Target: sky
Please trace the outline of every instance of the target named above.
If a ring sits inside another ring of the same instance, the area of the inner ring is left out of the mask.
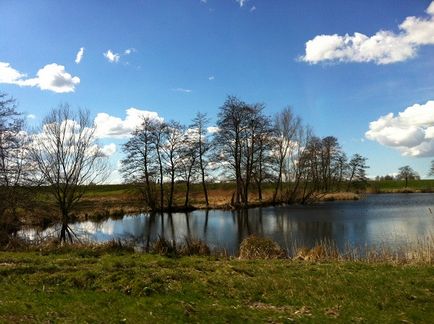
[[[166,120],[176,120],[188,125],[197,112],[206,112],[211,118],[211,126],[215,123],[218,110],[228,95],[234,95],[249,103],[265,102],[267,114],[271,115],[288,106],[315,130],[317,136],[336,136],[348,155],[359,153],[368,158],[368,176],[393,174],[403,165],[411,165],[424,179],[434,156],[434,2],[421,0],[384,0],[380,1],[338,0],[323,1],[309,0],[137,0],[123,1],[49,0],[29,1],[0,0],[0,90],[17,99],[18,109],[25,114],[29,128],[38,125],[50,110],[63,103],[89,109],[98,128],[98,136],[115,169],[122,156],[121,147],[143,114]],[[113,172],[111,182],[120,182],[119,173]]]

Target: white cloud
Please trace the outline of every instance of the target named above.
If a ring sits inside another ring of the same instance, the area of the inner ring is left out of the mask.
[[[148,118],[156,120],[162,122],[163,118],[159,116],[157,112],[150,111],[138,109],[133,107],[126,110],[126,116],[124,120],[118,117],[112,116],[106,113],[98,113],[95,118],[94,123],[96,127],[96,136],[100,138],[128,138],[132,132],[139,126],[144,118]]]
[[[241,7],[245,6],[243,5],[249,0],[235,0],[238,4],[239,2],[239,6]]]
[[[45,66],[37,72],[37,77],[32,79],[24,80],[25,85],[36,86],[43,90],[49,90],[58,93],[74,92],[76,85],[80,83],[80,80],[77,76],[73,77],[68,73],[65,70],[64,66],[53,63]]]
[[[21,73],[10,66],[10,64],[5,62],[0,62],[0,83],[13,84],[17,84],[18,81],[23,78],[27,76],[26,75]]]
[[[134,52],[136,52],[136,49],[134,48],[129,48],[124,51],[124,55],[128,55]]]
[[[112,52],[110,49],[106,51],[108,52],[103,53],[104,57],[106,57],[107,60],[112,63],[116,63],[118,62],[120,58],[120,54]]]
[[[101,152],[106,156],[108,157],[112,155],[116,152],[116,144],[112,143],[105,145],[101,148]]]
[[[80,63],[83,57],[84,53],[84,47],[81,47],[77,53],[76,56],[75,63],[78,64]]]
[[[430,16],[428,18],[408,17],[399,25],[400,32],[385,31],[381,30],[370,37],[361,33],[356,32],[352,35],[347,34],[343,36],[335,34],[331,35],[318,35],[305,43],[305,54],[300,60],[314,64],[324,61],[353,62],[373,62],[377,64],[388,64],[407,60],[415,56],[419,47],[425,45],[434,45],[434,0],[425,12]]]
[[[219,130],[219,128],[215,126],[209,126],[211,127],[207,127],[207,132],[211,134],[217,133]]]
[[[175,88],[173,89],[172,90],[172,91],[179,92],[187,93],[191,93],[192,91],[191,89],[179,88]]]
[[[138,51],[134,48],[129,48],[120,53],[116,53],[109,49],[105,52],[103,54],[106,59],[111,63],[118,63],[120,60],[122,56],[126,56]],[[129,64],[128,62],[125,64]]]
[[[54,63],[45,65],[44,67],[37,72],[37,76],[34,78],[25,79],[27,75],[23,74],[11,67],[9,63],[4,62],[0,62],[0,83],[13,84],[23,86],[37,87],[43,90],[47,90],[59,93],[74,92],[75,86],[80,83],[80,79],[76,76],[72,76],[66,71],[64,66]]]
[[[209,76],[208,79],[210,81],[214,80],[216,78],[213,76]]]
[[[36,115],[32,114],[28,114],[26,117],[28,118],[26,119],[31,119],[32,120],[36,119]]]
[[[250,12],[252,12],[256,10],[257,8],[254,6],[253,5],[250,9]]]
[[[376,141],[380,144],[398,149],[404,156],[418,156],[423,157],[430,156],[434,156],[434,101],[429,101],[424,104],[416,104],[407,108],[396,116],[392,113],[382,116],[377,120],[370,123],[369,129],[365,134],[365,138]]]

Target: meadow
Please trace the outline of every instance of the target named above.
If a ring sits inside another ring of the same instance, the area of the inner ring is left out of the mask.
[[[169,257],[156,254],[135,253],[126,249],[113,248],[67,247],[44,250],[0,252],[0,322],[64,322],[69,323],[84,322],[107,323],[132,322],[210,322],[214,323],[269,322],[429,322],[434,318],[434,267],[425,263],[398,264],[386,262],[353,262],[330,260],[309,262],[289,259],[245,260],[214,256],[193,256]]]

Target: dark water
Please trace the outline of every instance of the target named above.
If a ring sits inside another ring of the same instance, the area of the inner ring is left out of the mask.
[[[182,240],[186,237],[196,238],[206,241],[211,248],[225,249],[230,253],[235,253],[241,241],[247,236],[253,234],[271,237],[282,246],[288,248],[295,242],[299,245],[312,246],[319,241],[326,240],[335,242],[340,249],[347,244],[362,246],[369,246],[383,244],[391,247],[416,242],[434,234],[434,194],[383,194],[381,195],[369,195],[358,201],[330,202],[316,204],[308,206],[291,206],[258,208],[245,211],[196,211],[189,213],[127,215],[118,220],[109,219],[98,223],[89,221],[72,224],[73,230],[81,236],[94,241],[106,241],[114,239],[132,239],[144,246],[161,236],[171,240]],[[38,233],[35,229],[22,230],[19,234],[32,238],[56,233],[57,228],[53,227]]]

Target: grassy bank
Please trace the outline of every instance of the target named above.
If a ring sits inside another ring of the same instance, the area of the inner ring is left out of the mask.
[[[169,258],[156,255],[88,249],[62,249],[49,252],[0,252],[0,322],[42,322],[47,321],[72,322],[217,322],[268,321],[273,322],[308,321],[325,322],[397,322],[401,321],[428,322],[434,318],[434,267],[427,265],[395,265],[383,263],[341,262],[312,263],[286,260],[258,260],[248,261],[200,257]]]
[[[72,217],[78,219],[103,219],[110,216],[115,217],[147,211],[138,189],[132,185],[121,184],[119,185],[101,185],[89,187],[87,191],[74,211]],[[201,184],[192,184],[188,210],[209,208],[214,209],[231,209],[230,203],[235,190],[235,183],[215,183],[208,184],[209,206],[206,206]],[[35,195],[34,209],[22,213],[21,221],[27,224],[39,224],[43,226],[57,220],[58,211],[54,206],[52,197],[48,193],[47,189],[42,187]],[[370,181],[366,190],[359,192],[366,193],[434,192],[434,180],[414,180],[409,182],[407,188],[404,181],[392,180]],[[250,207],[268,206],[272,203],[273,188],[272,184],[264,184],[261,201],[253,188],[249,198]],[[356,200],[360,198],[359,193],[349,192],[341,192],[337,191],[318,195],[318,199],[323,201],[346,200]],[[175,189],[174,210],[182,211],[185,198],[185,184],[177,184]]]
[[[133,214],[146,211],[146,207],[137,188],[131,185],[99,185],[91,187],[90,186],[73,212],[72,218],[81,219],[102,219],[111,216],[122,216],[126,214]],[[235,191],[235,183],[216,183],[208,185],[209,206],[206,205],[201,184],[192,184],[190,195],[187,211],[194,209],[232,209],[231,202],[232,197]],[[46,188],[40,188],[35,196],[35,207],[23,215],[22,220],[28,224],[46,224],[56,220],[58,213],[53,200]],[[249,207],[269,206],[273,203],[272,198],[274,190],[270,184],[265,184],[262,193],[262,199],[258,199],[258,194],[254,191],[250,194],[249,201]],[[341,200],[355,200],[359,199],[359,195],[351,192],[335,192],[319,195],[317,199],[326,201]],[[185,185],[181,184],[177,184],[175,189],[174,204],[173,211],[180,211],[184,210],[185,195]]]
[[[373,193],[398,193],[425,192],[430,193],[434,192],[434,179],[425,179],[423,180],[409,180],[406,187],[405,180],[388,180],[374,181],[370,181],[366,192]]]

